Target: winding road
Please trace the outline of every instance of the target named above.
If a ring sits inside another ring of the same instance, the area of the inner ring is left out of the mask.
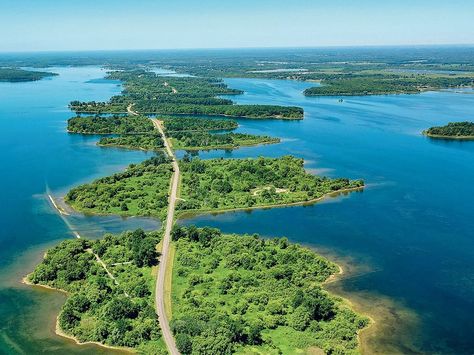
[[[174,338],[169,325],[169,321],[166,314],[164,302],[164,290],[166,271],[168,262],[170,241],[171,241],[171,232],[174,222],[174,215],[177,196],[179,177],[180,172],[178,163],[164,132],[163,128],[160,121],[156,119],[152,119],[153,124],[162,136],[167,153],[172,160],[173,170],[174,170],[172,178],[170,195],[165,230],[162,242],[162,249],[156,285],[155,294],[156,311],[158,315],[160,327],[161,327],[163,338],[169,351],[173,355],[180,354],[175,344]]]

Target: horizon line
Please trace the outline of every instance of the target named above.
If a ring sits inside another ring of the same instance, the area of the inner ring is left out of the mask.
[[[445,43],[435,44],[431,43],[409,44],[387,44],[347,45],[335,45],[313,46],[255,46],[233,47],[197,47],[175,48],[152,48],[128,49],[124,48],[110,49],[79,49],[77,50],[71,49],[57,50],[59,49],[36,50],[4,51],[0,50],[0,55],[5,54],[54,53],[76,53],[99,52],[142,52],[165,51],[192,51],[231,50],[241,50],[288,49],[320,49],[343,48],[349,49],[364,48],[391,48],[438,47],[474,47],[474,42],[472,43],[453,43],[449,44]]]

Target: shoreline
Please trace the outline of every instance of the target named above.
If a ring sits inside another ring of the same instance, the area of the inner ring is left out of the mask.
[[[260,117],[250,116],[241,116],[221,114],[203,114],[181,113],[174,113],[152,112],[140,112],[141,115],[160,115],[167,116],[165,115],[180,116],[187,116],[191,117],[195,116],[197,117],[202,116],[219,117],[223,117],[239,119],[241,118],[244,119],[267,120],[304,120],[304,114],[300,117],[269,116]],[[124,114],[128,116],[129,112],[105,112],[83,111],[76,111],[72,110],[77,114],[104,115]],[[73,131],[69,133],[74,133]]]
[[[182,212],[178,210],[175,216],[176,220],[183,219],[187,219],[206,214],[213,215],[221,214],[230,212],[245,211],[249,211],[263,209],[267,209],[302,206],[310,206],[329,198],[338,196],[342,194],[359,191],[360,192],[364,191],[367,186],[365,186],[343,189],[327,193],[317,198],[307,201],[291,202],[283,204],[274,204],[258,206],[245,207],[210,210],[191,210]],[[76,213],[82,214],[85,216],[116,216],[124,218],[150,218],[157,219],[162,222],[160,216],[156,215],[148,215],[150,216],[140,215],[122,214],[93,212],[89,211],[84,211],[75,207],[73,204],[70,204],[64,200],[64,203]]]
[[[74,341],[77,345],[81,346],[86,345],[94,345],[102,347],[106,349],[110,349],[130,353],[135,353],[134,349],[123,347],[112,346],[97,342],[90,341],[82,342],[78,339],[72,335],[67,334],[60,328],[59,321],[59,313],[56,317],[55,328],[55,333],[57,336],[65,338]],[[31,273],[21,278],[21,283],[30,287],[43,289],[45,290],[62,293],[67,297],[71,294],[63,289],[53,287],[48,285],[39,284],[35,284],[28,280],[28,278]]]
[[[279,208],[299,206],[308,206],[313,205],[324,200],[332,197],[336,197],[342,194],[359,191],[361,192],[365,190],[366,185],[363,186],[338,190],[321,195],[323,196],[306,201],[292,202],[281,204],[274,204],[257,206],[245,207],[233,208],[210,210],[191,210],[182,212],[178,211],[177,215],[177,219],[187,219],[206,214],[214,215],[237,211],[249,211],[261,209],[266,209]]]
[[[443,135],[431,134],[423,130],[422,135],[429,138],[444,140],[464,141],[474,140],[474,136],[447,136]]]
[[[349,276],[340,263],[335,261],[331,260],[332,258],[317,252],[314,248],[310,248],[317,254],[327,259],[333,263],[338,268],[337,272],[330,275],[321,285],[321,286],[325,291],[334,296],[341,298],[343,303],[356,313],[365,317],[368,318],[369,322],[364,328],[358,330],[357,332],[358,350],[363,354],[367,352],[362,350],[367,347],[367,342],[364,338],[366,332],[370,330],[376,331],[379,324],[369,312],[355,309],[363,307],[354,299],[352,299],[346,294],[340,293],[335,290],[331,290],[326,287],[327,285],[344,280],[345,276]],[[371,353],[369,350],[367,353]]]
[[[281,143],[281,139],[279,139],[275,138],[275,141],[269,141],[254,143],[246,144],[242,144],[235,146],[223,146],[201,147],[182,147],[178,145],[174,145],[173,148],[174,150],[189,151],[200,151],[223,150],[236,150],[242,148],[248,147],[252,147],[268,145],[277,144]]]

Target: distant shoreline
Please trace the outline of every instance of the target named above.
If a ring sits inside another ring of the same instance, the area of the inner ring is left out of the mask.
[[[422,134],[427,137],[435,139],[448,140],[452,140],[465,141],[474,140],[474,136],[449,136],[441,135],[431,134],[425,131],[423,131]]]

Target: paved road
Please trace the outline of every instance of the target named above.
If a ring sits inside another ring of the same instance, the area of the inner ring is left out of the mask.
[[[156,284],[155,297],[156,308],[163,337],[169,351],[173,355],[180,354],[175,344],[174,338],[169,326],[169,322],[165,311],[164,298],[164,290],[165,278],[168,260],[170,240],[171,240],[171,232],[174,222],[174,216],[180,170],[176,158],[172,150],[168,140],[165,135],[160,121],[156,119],[152,119],[153,124],[162,136],[166,150],[172,161],[173,168],[174,172],[172,177],[171,190],[165,229],[162,244],[162,251]]]

